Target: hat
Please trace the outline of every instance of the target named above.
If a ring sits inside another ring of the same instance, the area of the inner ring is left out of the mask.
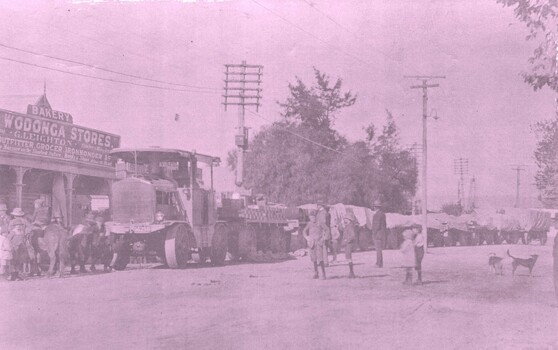
[[[381,207],[383,206],[382,202],[378,199],[374,201],[374,207]]]
[[[24,211],[20,208],[14,208],[14,209],[11,214],[11,215],[16,216],[23,216],[25,215]]]
[[[8,209],[7,210],[7,205],[4,203],[0,203],[0,211],[7,211]]]

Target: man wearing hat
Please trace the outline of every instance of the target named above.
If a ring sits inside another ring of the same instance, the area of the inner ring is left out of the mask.
[[[11,214],[14,218],[9,223],[9,239],[14,253],[13,258],[14,261],[10,280],[23,280],[19,275],[20,270],[23,270],[23,264],[27,261],[27,258],[32,259],[34,255],[28,241],[28,236],[31,230],[31,225],[28,220],[24,217],[25,215],[24,211],[20,208],[14,208]]]
[[[315,210],[312,210],[309,215],[310,221],[303,230],[303,235],[306,240],[308,244],[310,258],[313,263],[315,272],[313,279],[319,279],[318,268],[318,264],[321,268],[322,274],[322,279],[326,279],[325,268],[323,259],[324,257],[323,251],[325,248],[325,238],[324,234],[327,228],[322,224],[318,222],[316,216],[317,214]]]
[[[382,269],[383,265],[383,249],[385,241],[387,235],[387,231],[386,216],[383,210],[383,205],[380,200],[376,200],[374,203],[375,212],[373,216],[372,223],[372,235],[374,242],[376,253],[376,266]]]
[[[345,244],[345,256],[349,266],[350,271],[349,278],[354,278],[356,277],[354,273],[353,267],[352,254],[354,244],[356,236],[355,231],[355,224],[354,226],[355,218],[351,214],[347,214],[343,220],[343,241]]]
[[[318,210],[316,214],[316,219],[322,228],[323,232],[324,239],[323,260],[325,266],[329,266],[328,252],[328,248],[332,248],[331,240],[330,223],[331,218],[328,210],[327,205],[320,201],[318,201],[317,206],[318,206]]]
[[[32,218],[32,222],[31,237],[30,241],[33,250],[34,260],[39,261],[40,259],[40,253],[39,239],[42,239],[44,236],[44,231],[46,227],[50,222],[50,218],[49,208],[46,204],[43,198],[39,198],[34,201],[34,210]],[[37,267],[37,274],[40,275],[40,271]]]

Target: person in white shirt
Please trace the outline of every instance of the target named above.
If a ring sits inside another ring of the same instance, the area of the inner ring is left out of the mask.
[[[418,277],[417,284],[422,284],[422,262],[424,255],[424,244],[425,246],[424,236],[422,233],[422,227],[417,225],[413,227],[413,231],[415,232],[415,236],[414,240],[416,264],[415,269],[417,273]]]

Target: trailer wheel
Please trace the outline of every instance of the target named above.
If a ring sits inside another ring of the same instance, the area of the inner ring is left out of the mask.
[[[462,246],[467,246],[468,244],[468,239],[467,235],[470,233],[462,231],[457,231],[459,245]]]
[[[435,247],[442,247],[443,245],[443,238],[440,232],[437,232],[432,235],[434,235],[432,239],[433,245]]]
[[[483,235],[485,240],[487,244],[487,245],[491,245],[495,243],[495,241],[496,233],[492,231],[485,231]]]
[[[257,245],[256,236],[256,232],[254,228],[250,225],[245,225],[240,228],[238,241],[239,243],[239,255],[242,259],[246,259],[251,253],[256,253]]]
[[[470,232],[471,237],[470,235],[469,245],[475,246],[482,245],[482,240],[481,240],[478,232]]]
[[[287,235],[281,227],[277,226],[272,228],[270,234],[271,234],[270,241],[271,239],[270,245],[272,253],[287,253]]]
[[[186,266],[187,261],[191,259],[191,249],[196,247],[195,237],[188,226],[184,224],[175,224],[168,228],[165,237],[164,249],[165,253],[165,259],[168,267],[173,268],[181,268]]]
[[[221,223],[217,223],[215,227],[215,231],[213,235],[210,254],[211,263],[218,266],[223,265],[226,257],[228,242],[228,229],[226,225]]]

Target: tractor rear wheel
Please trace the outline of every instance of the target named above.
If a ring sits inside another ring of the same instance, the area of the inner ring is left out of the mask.
[[[214,265],[223,265],[226,257],[228,242],[228,229],[226,225],[221,223],[215,224],[215,231],[213,235],[212,240],[210,255],[211,263]]]
[[[230,259],[233,261],[237,261],[240,259],[239,246],[239,237],[238,228],[236,227],[229,227],[228,232],[228,246],[227,250],[230,255]]]
[[[189,226],[182,224],[175,224],[167,229],[165,236],[164,248],[165,256],[165,260],[169,268],[183,268],[191,258],[191,248],[196,248],[196,243],[195,238]]]

